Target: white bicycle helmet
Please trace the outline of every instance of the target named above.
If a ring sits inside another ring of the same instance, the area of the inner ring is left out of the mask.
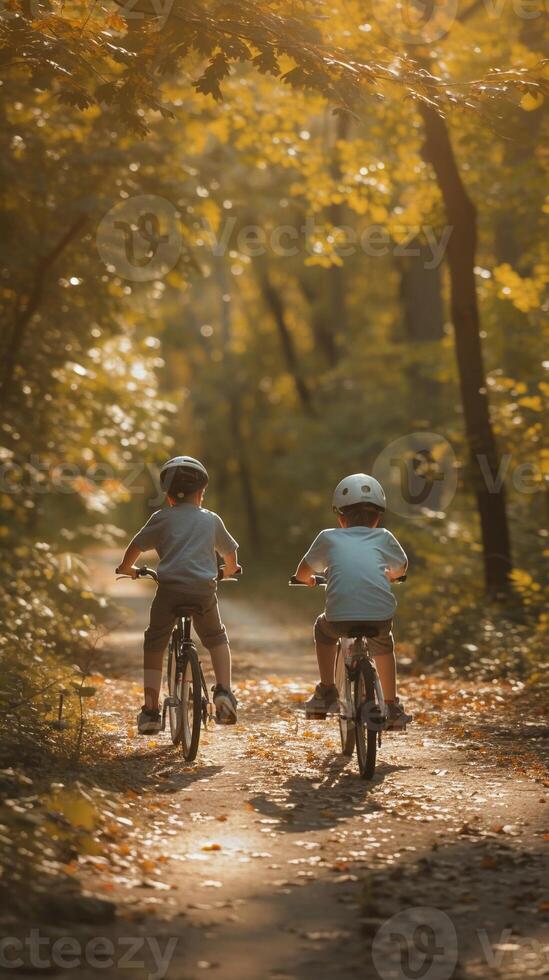
[[[336,487],[333,496],[333,510],[337,513],[341,513],[342,509],[357,503],[369,503],[382,511],[386,511],[386,496],[382,486],[374,477],[363,473],[348,475]]]
[[[168,460],[163,466],[160,472],[160,483],[163,490],[174,496],[185,495],[205,488],[208,483],[208,473],[204,465],[198,460],[192,457],[181,455]]]

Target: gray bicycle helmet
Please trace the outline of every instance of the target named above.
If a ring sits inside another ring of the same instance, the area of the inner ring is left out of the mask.
[[[162,490],[173,497],[181,497],[205,488],[208,483],[208,473],[204,465],[198,460],[189,456],[177,456],[165,462],[160,473],[160,482]]]

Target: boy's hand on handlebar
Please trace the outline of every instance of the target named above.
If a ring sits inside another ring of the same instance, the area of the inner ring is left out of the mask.
[[[231,578],[242,574],[242,566],[237,564],[232,570],[227,568],[226,566],[221,566],[218,573],[218,579],[222,580],[225,578]]]
[[[126,575],[134,579],[138,578],[139,574],[139,568],[133,565],[129,566],[125,566],[122,564],[115,569],[115,573],[119,575]]]

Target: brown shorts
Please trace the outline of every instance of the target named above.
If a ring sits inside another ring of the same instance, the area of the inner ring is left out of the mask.
[[[328,621],[324,613],[315,621],[314,632],[315,641],[328,645],[332,644],[341,637],[349,636],[356,624],[348,621]],[[394,655],[394,640],[392,630],[392,619],[381,621],[370,621],[369,625],[377,627],[378,631],[377,636],[367,638],[368,650],[371,656]]]
[[[193,594],[159,584],[151,606],[149,623],[144,635],[144,652],[163,652],[167,645],[176,621],[175,607],[185,605],[193,608],[193,627],[205,647],[209,650],[228,642],[225,626],[221,622],[216,593],[205,595]]]

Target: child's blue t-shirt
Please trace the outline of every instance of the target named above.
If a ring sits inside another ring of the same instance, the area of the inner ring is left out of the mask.
[[[215,513],[189,503],[184,502],[172,507],[166,507],[152,514],[147,523],[134,537],[131,543],[136,545],[143,551],[155,549],[160,559],[157,571],[160,583],[192,593],[203,594],[216,590],[218,567],[215,552],[225,557],[238,549],[238,543],[228,532],[221,518]]]
[[[391,619],[396,607],[396,601],[385,573],[386,568],[394,572],[407,565],[407,556],[394,535],[385,528],[358,527],[330,529],[321,531],[303,558],[316,573],[327,575],[326,618],[333,622],[370,620],[377,621]]]

